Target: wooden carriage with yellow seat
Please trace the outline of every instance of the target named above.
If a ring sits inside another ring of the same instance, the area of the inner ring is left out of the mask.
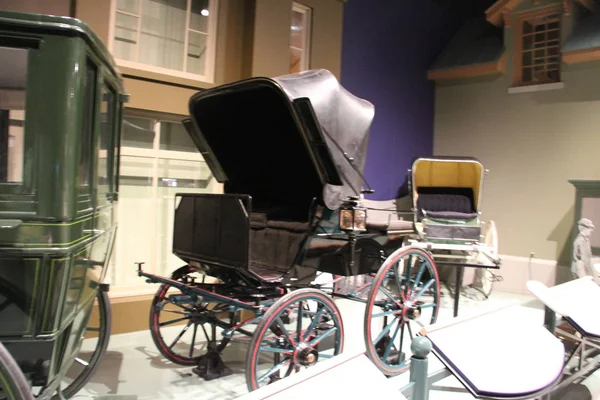
[[[501,263],[498,253],[498,237],[496,227],[493,221],[483,221],[481,209],[484,178],[487,172],[481,162],[472,157],[427,157],[416,159],[408,173],[404,193],[411,203],[414,228],[414,234],[407,236],[406,244],[426,249],[432,253],[439,267],[446,265],[457,267],[457,279],[462,280],[463,267],[475,267],[475,278],[472,286],[480,291],[487,297],[491,292],[493,282],[499,279],[491,270],[499,268]]]

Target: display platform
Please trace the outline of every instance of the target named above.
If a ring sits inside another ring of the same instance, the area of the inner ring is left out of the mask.
[[[393,381],[388,380],[365,354],[361,352],[344,354],[322,362],[311,368],[306,369],[299,373],[242,396],[238,400],[261,400],[265,399],[276,400],[304,400],[315,395],[318,387],[318,398],[336,399],[367,399],[373,396],[374,389],[376,387],[378,398],[401,400],[407,400],[400,392],[400,388],[394,386]]]
[[[475,398],[530,398],[543,394],[560,379],[563,367],[565,353],[563,344],[543,326],[543,321],[535,310],[515,303],[480,315],[468,318],[457,318],[445,324],[437,324],[421,331],[421,335],[425,336],[432,342],[433,352]]]

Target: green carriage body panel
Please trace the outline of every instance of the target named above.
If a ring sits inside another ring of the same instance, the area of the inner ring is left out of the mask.
[[[19,183],[0,183],[0,322],[0,339],[21,365],[42,360],[50,363],[48,381],[54,380],[72,361],[79,348],[81,337],[93,305],[96,292],[105,276],[117,228],[115,213],[118,189],[118,165],[122,110],[124,97],[121,77],[107,49],[86,24],[74,18],[7,12],[0,12],[0,50],[8,48],[27,51],[23,130],[23,159],[22,177]]]

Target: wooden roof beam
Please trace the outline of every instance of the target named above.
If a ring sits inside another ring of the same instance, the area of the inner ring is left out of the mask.
[[[439,70],[433,70],[428,72],[428,79],[432,80],[436,80],[459,79],[480,76],[499,74],[505,73],[505,67],[506,59],[505,61],[506,52],[497,61],[480,64],[458,67],[450,68]]]
[[[587,49],[571,51],[562,53],[562,60],[567,64],[574,64],[583,62],[600,61],[600,47]]]
[[[596,12],[600,10],[600,8],[597,3],[593,0],[575,0],[577,1],[583,6],[589,10],[593,12]]]
[[[490,7],[485,11],[486,19],[491,23],[498,26],[502,25],[503,22],[506,23],[507,15],[509,16],[513,9],[520,4],[524,0],[498,0]],[[599,5],[593,0],[574,0],[592,12],[600,11]],[[571,3],[572,0],[563,0],[563,5],[567,14],[570,13]],[[535,4],[540,4],[538,0],[534,0]]]

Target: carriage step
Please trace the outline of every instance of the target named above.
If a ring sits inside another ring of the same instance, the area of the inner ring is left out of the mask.
[[[232,370],[226,366],[217,350],[209,350],[205,355],[201,356],[198,362],[197,367],[193,368],[192,372],[207,381],[227,376],[232,374]]]

